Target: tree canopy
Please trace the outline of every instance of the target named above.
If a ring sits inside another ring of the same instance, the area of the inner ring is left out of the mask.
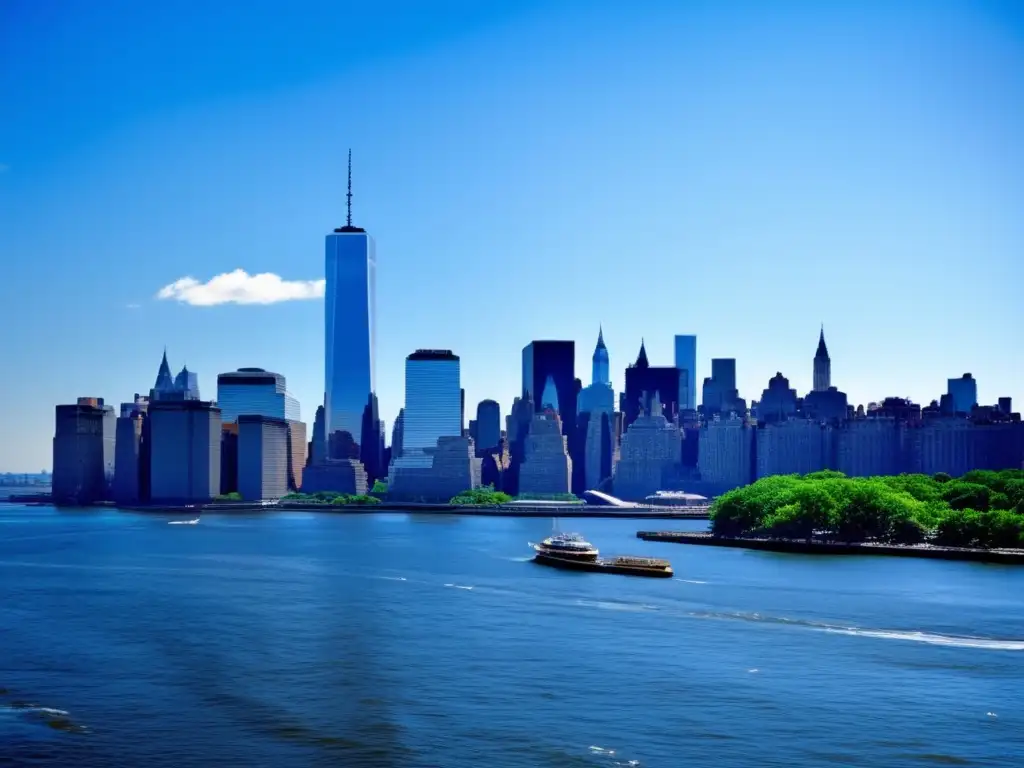
[[[723,537],[758,536],[805,539],[818,538],[848,542],[874,541],[901,544],[927,542],[951,547],[1024,548],[1024,470],[976,471],[954,479],[943,472],[934,476],[915,474],[861,478],[852,478],[835,471],[767,477],[718,497],[711,506],[712,533]]]
[[[449,504],[460,506],[494,506],[506,503],[512,500],[511,496],[505,493],[495,490],[493,485],[488,485],[469,490],[464,491],[451,499]]]

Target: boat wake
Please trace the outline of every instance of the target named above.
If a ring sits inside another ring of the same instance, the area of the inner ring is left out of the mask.
[[[169,525],[195,525],[200,522],[199,517],[195,519],[182,521],[181,520],[171,521],[168,522]]]
[[[580,606],[596,608],[604,610],[634,612],[641,612],[656,611],[660,609],[656,606],[647,604],[622,601],[597,601],[581,599],[576,599],[576,604]]]
[[[708,582],[700,580],[686,579],[676,577],[672,580],[693,584],[702,585],[706,585]]]
[[[695,618],[744,621],[788,626],[826,633],[877,639],[908,641],[941,646],[990,650],[1013,651],[1024,651],[1024,640],[951,635],[915,630],[872,629],[853,626],[845,626],[781,617],[765,616],[758,613],[734,613],[692,612],[688,615]]]
[[[451,583],[447,583],[443,586],[450,588],[465,590],[473,590],[475,586],[471,585],[463,585]]]
[[[599,746],[591,745],[589,748],[590,753],[595,756],[607,758],[612,765],[621,766],[631,768],[637,768],[641,765],[639,760],[635,760],[617,759],[617,754],[615,749],[609,749]]]
[[[86,733],[89,729],[71,720],[69,712],[60,709],[42,706],[34,703],[15,701],[0,708],[0,713],[5,713],[20,717],[28,721],[45,725],[55,730],[64,731],[72,733]]]

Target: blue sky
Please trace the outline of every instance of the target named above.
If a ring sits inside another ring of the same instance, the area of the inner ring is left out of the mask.
[[[156,293],[185,276],[202,282],[237,269],[303,282],[323,278],[324,235],[344,219],[345,153],[354,148],[356,220],[378,240],[378,396],[389,427],[403,401],[403,357],[417,347],[449,347],[460,355],[468,404],[494,397],[506,412],[519,387],[521,348],[534,337],[577,340],[577,371],[587,384],[598,323],[603,323],[617,389],[643,337],[653,364],[671,364],[673,333],[698,334],[698,376],[708,375],[711,357],[737,357],[741,395],[756,398],[777,370],[806,392],[820,323],[825,325],[835,383],[858,403],[901,394],[926,403],[944,390],[946,378],[972,370],[985,403],[1007,394],[1024,407],[1024,13],[1015,2],[573,2],[281,2],[164,3],[10,0],[0,6],[0,360],[7,410],[0,447],[0,470],[33,471],[50,466],[54,404],[93,394],[117,403],[151,387],[165,343],[172,364],[198,370],[204,395],[213,397],[217,372],[254,365],[284,373],[310,421],[323,389],[323,301],[306,298],[264,305],[193,306]]]

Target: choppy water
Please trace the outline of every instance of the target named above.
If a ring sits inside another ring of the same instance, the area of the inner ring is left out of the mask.
[[[1024,568],[873,558],[829,559],[639,542],[634,531],[656,521],[571,521],[608,554],[647,554],[671,558],[678,578],[670,581],[554,571],[527,562],[526,544],[550,530],[549,520],[390,515],[350,516],[300,513],[206,517],[197,525],[169,525],[170,517],[2,506],[0,513],[0,765],[139,766],[536,766],[821,766],[1024,765]]]

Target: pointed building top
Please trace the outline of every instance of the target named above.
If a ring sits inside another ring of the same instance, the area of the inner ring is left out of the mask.
[[[597,343],[597,349],[607,349],[603,338],[603,325],[599,325],[599,335]]]
[[[335,229],[334,233],[365,233],[364,229],[353,226],[352,221],[352,153],[350,148],[348,154],[348,164],[347,169],[348,173],[347,180],[347,192],[346,196],[347,202],[347,210],[346,225]]]
[[[649,363],[643,338],[642,339],[641,346],[635,366],[639,368],[649,368]]]
[[[166,347],[165,346],[154,388],[158,392],[165,392],[173,389],[174,383],[167,359]]]
[[[823,329],[823,325],[822,325],[815,357],[818,358],[827,358],[829,357],[826,344],[824,338]]]

